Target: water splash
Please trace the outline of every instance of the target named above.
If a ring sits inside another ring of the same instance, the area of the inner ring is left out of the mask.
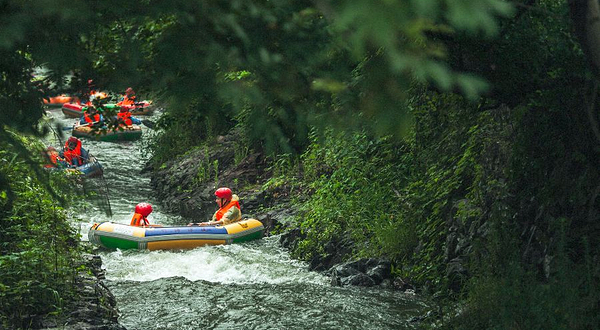
[[[259,283],[280,284],[287,283],[305,283],[324,284],[328,283],[327,277],[307,270],[306,264],[292,259],[278,246],[275,236],[258,241],[241,244],[199,247],[193,250],[179,251],[125,251],[103,252],[102,257],[107,273],[107,280],[153,281],[162,278],[175,277],[180,276],[192,281],[202,280],[207,282],[244,284]]]

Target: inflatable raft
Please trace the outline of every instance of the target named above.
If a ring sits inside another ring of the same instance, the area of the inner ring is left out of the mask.
[[[122,126],[115,130],[97,129],[93,130],[90,126],[80,125],[82,126],[74,126],[72,130],[72,135],[76,137],[82,137],[94,139],[102,141],[130,141],[139,139],[142,135],[142,130],[140,126],[136,125],[126,126]]]
[[[134,105],[129,105],[121,106],[114,104],[105,104],[104,107],[108,109],[115,109],[117,113],[123,107],[129,110],[132,115],[148,115],[152,114],[154,108],[151,101],[143,101]],[[75,118],[80,118],[87,107],[79,104],[71,103],[66,103],[62,105],[62,111],[65,116]]]
[[[74,171],[78,173],[87,177],[97,177],[102,175],[103,173],[103,169],[101,165],[98,161],[95,161],[79,166],[74,169],[67,169],[67,171]]]
[[[78,167],[70,168],[45,167],[47,170],[54,171],[64,171],[69,172],[74,174],[92,178],[93,177],[97,177],[103,175],[103,168],[99,162],[95,161],[96,162],[91,162]]]
[[[62,111],[65,116],[70,117],[76,118],[80,118],[82,114],[82,109],[85,107],[81,105],[73,103],[66,103],[62,105]]]
[[[157,250],[180,249],[192,249],[200,246],[211,245],[219,245],[237,243],[258,239],[263,236],[264,228],[261,222],[255,219],[249,219],[223,226],[192,226],[170,227],[139,227],[109,222],[95,223],[88,232],[89,241],[96,245],[111,249],[140,249]]]
[[[80,100],[76,97],[72,97],[64,94],[57,96],[48,98],[43,100],[44,104],[50,107],[60,107],[67,103],[75,103],[79,101]]]
[[[86,177],[95,177],[103,175],[103,167],[94,156],[89,156],[89,162],[83,165],[76,167],[67,167],[66,163],[62,160],[58,163],[58,151],[52,147],[49,147],[46,151],[49,162],[46,164],[44,164],[44,168],[51,171],[64,171],[72,173],[78,175],[82,175]]]

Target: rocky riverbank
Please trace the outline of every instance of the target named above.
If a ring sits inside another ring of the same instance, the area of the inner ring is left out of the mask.
[[[215,210],[214,195],[215,188],[222,186],[230,187],[239,196],[244,218],[256,218],[265,224],[267,237],[273,231],[283,232],[279,239],[282,246],[292,250],[303,236],[293,218],[299,211],[298,201],[303,201],[305,192],[292,190],[284,184],[275,189],[265,188],[265,184],[273,175],[266,157],[260,153],[249,153],[240,157],[238,145],[239,134],[235,133],[218,137],[210,148],[202,147],[189,151],[184,155],[168,162],[155,169],[147,168],[151,175],[151,184],[159,200],[168,211],[180,214],[195,221],[207,221]],[[404,290],[414,289],[411,285],[397,279],[393,280],[391,274],[391,264],[388,260],[368,259],[348,261],[352,248],[350,240],[338,242],[329,242],[325,248],[325,255],[320,255],[309,261],[309,269],[331,275],[332,285],[350,285],[369,286],[380,285]]]
[[[101,259],[98,255],[86,254],[81,261],[82,267],[77,267],[76,283],[78,298],[67,303],[63,308],[63,313],[56,316],[48,316],[39,320],[38,324],[34,324],[32,328],[55,330],[69,329],[86,330],[126,330],[126,328],[119,324],[117,320],[119,315],[116,305],[116,300],[103,281],[105,277]]]

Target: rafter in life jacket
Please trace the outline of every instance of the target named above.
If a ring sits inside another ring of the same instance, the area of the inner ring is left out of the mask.
[[[234,199],[227,204],[223,207],[222,207],[216,212],[215,217],[218,220],[216,221],[220,221],[227,212],[230,209],[235,206],[236,207],[240,210],[241,210],[238,200]],[[237,219],[229,219],[232,220],[239,220]]]
[[[125,92],[125,93],[122,97],[124,98],[119,102],[116,104],[122,106],[125,105],[134,105],[136,101],[136,97],[135,92],[130,86]]]
[[[133,125],[133,123],[131,119],[131,114],[129,111],[125,110],[122,109],[117,115],[119,120],[123,122],[125,125],[129,126]]]
[[[85,112],[84,115],[84,120],[89,124],[90,124],[101,121],[100,120],[100,114],[96,113],[95,115],[91,116],[90,116],[88,112]]]
[[[50,162],[49,164],[44,164],[45,169],[46,168],[50,168],[57,167],[58,163],[58,159],[59,155],[57,151],[53,148],[49,148],[46,152],[47,157]]]
[[[84,163],[82,156],[82,150],[81,152],[82,147],[81,142],[79,139],[71,137],[66,141],[63,154],[65,159],[68,163],[72,165],[79,166],[83,165]],[[76,145],[72,150],[69,146],[70,142],[76,140]]]
[[[139,213],[134,213],[130,225],[133,226],[149,226],[150,224],[148,219],[141,214]]]

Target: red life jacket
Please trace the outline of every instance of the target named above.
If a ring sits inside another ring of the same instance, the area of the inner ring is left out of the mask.
[[[124,111],[126,112],[119,112],[117,115],[120,120],[122,120],[125,125],[130,126],[134,123],[132,122],[131,117],[131,113],[128,111]]]
[[[150,224],[147,218],[142,215],[143,214],[138,213],[134,213],[130,225],[133,226],[149,226]]]
[[[100,115],[98,114],[96,114],[92,117],[91,118],[87,112],[85,113],[84,114],[84,120],[88,123],[90,124],[95,122],[99,122],[100,120]]]
[[[231,208],[235,206],[239,209],[241,210],[239,203],[236,199],[236,201],[232,200],[226,205],[218,210],[215,215],[216,219],[219,221],[223,218],[224,214]]]
[[[65,146],[64,151],[64,157],[67,161],[69,164],[73,164],[74,165],[79,166],[83,165],[83,161],[81,153],[81,141],[79,141],[78,140],[76,148],[72,150],[68,148],[68,142]]]

